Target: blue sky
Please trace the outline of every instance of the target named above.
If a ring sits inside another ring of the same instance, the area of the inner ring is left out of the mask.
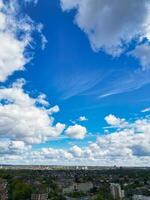
[[[20,6],[17,0],[12,2],[0,0],[0,39],[2,43],[0,61],[0,124],[1,128],[0,135],[0,153],[2,154],[1,163],[21,163],[30,164],[34,163],[55,164],[77,164],[114,165],[124,165],[129,162],[133,165],[149,165],[150,157],[150,151],[149,147],[150,139],[149,103],[150,99],[150,59],[149,17],[149,5],[144,1],[124,2],[122,6],[118,0],[114,0],[114,4],[109,0],[105,1],[95,0],[82,1],[62,0],[50,1],[46,0],[37,2],[24,0]]]

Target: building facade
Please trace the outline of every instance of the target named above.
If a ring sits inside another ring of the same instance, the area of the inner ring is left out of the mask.
[[[120,184],[116,183],[111,183],[110,188],[113,199],[123,199],[124,197],[124,190],[121,190],[121,188]]]
[[[2,179],[0,179],[0,199],[3,200],[7,200],[8,198],[8,184],[6,180]]]
[[[88,192],[93,188],[93,183],[91,182],[86,182],[84,183],[74,183],[68,186],[69,187],[64,187],[63,189],[63,193],[70,193],[75,191]]]
[[[149,196],[139,195],[133,195],[133,198],[131,199],[136,200],[150,200],[150,196],[148,197]]]
[[[32,194],[31,196],[31,200],[48,200],[48,194],[46,193],[44,194]]]

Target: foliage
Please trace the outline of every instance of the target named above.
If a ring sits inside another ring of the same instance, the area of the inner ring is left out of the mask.
[[[79,191],[74,191],[76,192],[73,192],[67,195],[74,198],[79,198],[87,195],[83,192]]]
[[[31,185],[30,187],[27,183],[26,185],[23,181],[17,179],[17,180],[12,181],[11,186],[12,196],[12,200],[21,200],[19,199],[24,200],[26,200],[31,198],[31,191],[32,193]]]

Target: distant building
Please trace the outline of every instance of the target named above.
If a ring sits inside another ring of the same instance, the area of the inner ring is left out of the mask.
[[[66,200],[91,200],[91,197],[83,197],[79,198],[81,197],[78,198],[66,197]]]
[[[56,183],[60,190],[63,190],[63,188],[68,188],[73,185],[74,181],[73,179],[69,179],[61,178],[63,179],[58,179],[60,180],[56,181]]]
[[[124,197],[124,190],[121,190],[121,188],[120,184],[115,183],[111,183],[110,187],[111,193],[113,197],[113,199],[123,199]]]
[[[83,183],[74,183],[68,186],[69,187],[64,187],[63,189],[63,193],[70,193],[76,191],[80,191],[85,192],[85,193],[90,191],[93,187],[93,183],[91,182],[87,182]]]
[[[138,195],[133,195],[133,198],[131,199],[136,200],[150,200],[150,196]]]
[[[91,182],[86,182],[84,183],[78,183],[77,186],[77,190],[84,192],[89,192],[93,187],[93,183]]]
[[[31,196],[31,200],[48,200],[48,194],[46,193],[44,194],[32,194]]]
[[[8,199],[8,195],[7,182],[5,179],[0,179],[0,199],[3,200],[7,200]]]
[[[77,185],[78,184],[74,184],[74,183],[66,187],[62,188],[63,193],[70,193],[76,191]]]

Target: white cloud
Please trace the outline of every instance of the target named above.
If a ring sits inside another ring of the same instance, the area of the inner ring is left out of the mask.
[[[32,146],[27,145],[22,141],[11,141],[8,147],[9,151],[8,150],[9,155],[11,153],[12,154],[16,154],[25,153],[32,148],[30,147]]]
[[[84,116],[80,116],[78,120],[82,122],[83,121],[88,121],[88,119]]]
[[[45,101],[40,103],[43,103],[42,107],[36,106],[37,102],[39,101],[39,97],[37,97],[37,99],[30,97],[29,94],[25,93],[23,89],[17,84],[14,84],[15,86],[8,88],[1,88],[0,91],[0,103],[1,101],[0,108],[0,137],[18,141],[22,141],[29,144],[39,143],[47,140],[52,137],[57,137],[61,134],[65,127],[65,125],[60,123],[57,123],[54,127],[53,122],[53,118],[50,116],[49,109],[45,107]],[[54,108],[50,109],[54,110],[55,106]]]
[[[65,149],[44,148],[36,150],[31,149],[31,144],[41,143],[51,139],[53,137],[58,137],[65,130],[65,125],[60,123],[54,124],[54,119],[51,115],[59,111],[59,107],[55,106],[49,109],[49,104],[44,94],[39,95],[37,98],[33,98],[23,90],[23,85],[25,81],[21,79],[8,88],[0,88],[0,128],[0,162],[5,163],[20,162],[21,164],[27,161],[32,164],[35,161],[39,163],[61,163],[69,161],[69,164],[81,163],[86,164],[91,164],[110,165],[118,164],[123,165],[149,165],[150,159],[150,122],[149,118],[136,120],[132,123],[111,114],[105,117],[106,122],[114,128],[122,127],[115,131],[98,137],[96,142],[92,142],[88,145],[84,147],[74,146],[69,149]],[[77,13],[75,21],[82,30],[88,35],[93,49],[98,51],[102,49],[108,53],[114,55],[120,54],[124,49],[124,43],[126,44],[136,37],[139,40],[146,38],[150,41],[149,26],[149,2],[138,0],[120,2],[119,0],[115,0],[113,4],[108,0],[61,0],[63,10],[77,9]],[[26,47],[32,42],[31,33],[35,28],[32,20],[28,17],[22,19],[18,16],[16,1],[13,1],[9,4],[5,4],[0,0],[0,40],[1,44],[0,49],[0,82],[6,81],[7,77],[17,70],[23,70],[25,65],[29,59],[26,53]],[[132,55],[139,59],[144,69],[149,69],[149,64],[148,56],[149,54],[149,46],[139,45],[132,51]],[[68,137],[78,139],[84,139],[87,133],[86,127],[76,124],[74,126],[70,126],[66,129],[65,133]],[[41,33],[42,25],[36,25],[36,29]],[[43,44],[43,48],[47,40],[42,35]],[[82,115],[79,120],[84,121],[87,119]],[[18,38],[18,33],[23,36]],[[143,112],[149,111],[145,109]]]
[[[47,106],[49,106],[49,103],[46,99],[46,95],[44,94],[40,94],[37,99],[37,102],[42,105]]]
[[[140,61],[141,65],[143,70],[147,70],[150,69],[150,48],[149,44],[143,44],[136,46],[136,47],[133,51],[129,52],[130,53],[128,54],[133,56]]]
[[[150,156],[150,147],[149,149],[150,139],[149,135],[150,133],[150,120],[145,118],[146,119],[139,119],[132,123],[127,123],[129,124],[120,131],[117,131],[102,137],[99,137],[98,140],[98,144],[101,149],[102,150],[106,150],[103,152],[106,152],[106,155],[115,156],[123,156],[128,157],[137,156]]]
[[[84,137],[85,137],[87,132],[86,128],[80,125],[76,124],[73,126],[69,126],[66,130],[65,132],[68,137],[78,139],[84,139]]]
[[[146,108],[141,111],[141,112],[145,113],[146,112],[150,112],[150,108]]]
[[[0,141],[0,154],[2,155],[6,154],[4,155],[12,155],[10,154],[14,155],[26,153],[29,150],[31,150],[31,146],[30,145],[26,145],[23,141],[9,141],[3,140],[5,141]]]
[[[38,0],[23,0],[27,3],[34,3],[36,5],[38,2]]]
[[[125,45],[134,39],[141,41],[144,38],[150,39],[150,26],[149,22],[150,16],[150,2],[146,0],[125,0],[127,1],[114,0],[113,2],[110,0],[61,0],[61,6],[64,11],[69,11],[75,8],[76,12],[75,18],[75,22],[80,28],[80,29],[84,31],[88,37],[90,41],[92,48],[97,51],[101,50],[101,49],[110,54],[114,55],[118,55],[126,49]]]
[[[0,49],[0,82],[3,82],[11,75],[16,71],[20,70],[24,70],[24,67],[29,60],[31,59],[31,56],[29,56],[29,52],[27,51],[27,47],[29,47],[32,41],[32,32],[37,30],[40,34],[42,39],[43,36],[44,37],[41,32],[42,29],[39,29],[39,25],[34,24],[34,23],[30,18],[29,16],[23,16],[23,13],[20,17],[19,10],[19,8],[18,1],[14,0],[10,1],[6,1],[0,0],[0,44],[1,42]]]
[[[115,126],[121,126],[126,124],[125,119],[121,119],[117,117],[114,115],[111,114],[105,117],[105,121],[110,125]]]
[[[103,135],[98,137],[96,142],[92,142],[88,145],[84,147],[80,147],[76,145],[72,147],[69,151],[72,155],[75,162],[78,163],[86,163],[91,164],[90,160],[91,161],[100,165],[103,163],[105,165],[111,165],[115,164],[122,165],[140,166],[149,165],[150,157],[150,124],[150,120],[146,118],[142,119],[138,119],[131,123],[127,122],[125,127],[122,127],[122,130],[117,130],[113,132],[106,135]]]
[[[81,157],[83,152],[83,150],[79,147],[76,145],[72,147],[70,151],[71,151],[73,155],[77,157]]]
[[[41,156],[42,158],[44,157],[46,159],[57,159],[55,160],[59,159],[63,159],[61,158],[65,159],[69,159],[73,158],[71,154],[66,151],[62,149],[46,148],[42,148],[42,150],[37,152],[33,152],[33,156],[36,158],[37,156]]]
[[[24,143],[18,141],[12,144],[9,142],[0,142],[0,155],[1,153],[0,159],[1,163],[18,163],[23,162],[24,164],[27,159],[30,164],[34,162],[41,164],[58,164],[81,165],[105,165],[103,166],[109,165],[114,166],[112,165],[125,166],[149,166],[150,158],[150,121],[147,117],[145,118],[136,120],[132,122],[128,122],[128,126],[125,127],[121,130],[117,130],[106,135],[101,135],[97,138],[96,142],[90,142],[88,145],[80,147],[75,145],[68,149],[47,148],[43,148],[35,150],[31,150],[29,146],[24,146]],[[18,149],[22,149],[22,153],[20,153],[21,157],[17,155]]]
[[[1,44],[0,51],[0,80],[1,82],[5,81],[7,77],[13,73],[14,71],[19,70],[23,70],[24,68],[24,66],[27,61],[23,54],[24,53],[24,49],[25,47],[23,43],[22,42],[15,39],[11,36],[8,34],[0,34],[0,40]]]
[[[50,114],[53,114],[59,112],[60,110],[59,105],[58,107],[57,105],[53,107],[48,110],[49,115]]]

